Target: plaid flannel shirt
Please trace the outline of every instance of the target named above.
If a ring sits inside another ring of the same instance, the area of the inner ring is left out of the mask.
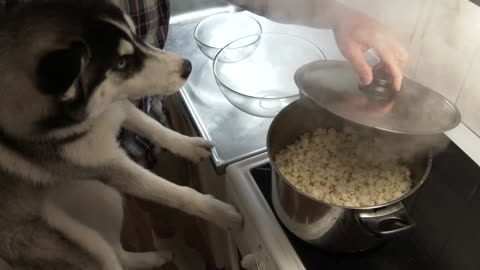
[[[138,35],[151,44],[159,48],[163,48],[167,37],[170,13],[169,6],[169,0],[113,0],[112,2],[116,4],[130,15],[135,24]],[[122,129],[120,136],[121,146],[124,147],[131,158],[145,166],[152,167],[156,161],[154,151],[154,145],[146,139]],[[165,126],[171,127],[167,110],[164,106],[162,97],[158,96],[151,96],[140,99],[134,102],[140,109],[158,121]],[[36,0],[0,0],[0,10],[7,10],[21,4]]]

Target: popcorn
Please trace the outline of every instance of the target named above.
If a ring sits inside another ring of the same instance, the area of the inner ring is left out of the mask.
[[[377,138],[362,137],[351,132],[339,132],[331,128],[327,129],[319,128],[313,132],[304,134],[293,144],[289,145],[275,156],[275,162],[281,174],[298,189],[320,200],[336,205],[356,207],[365,207],[383,204],[395,200],[409,192],[413,185],[409,168],[391,159],[381,160],[374,158],[385,154]]]

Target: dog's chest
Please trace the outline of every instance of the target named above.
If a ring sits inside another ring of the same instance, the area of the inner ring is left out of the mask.
[[[102,114],[93,122],[91,124],[87,134],[77,141],[65,146],[63,151],[65,158],[79,165],[88,166],[92,166],[99,165],[116,157],[119,155],[119,151],[122,151],[118,145],[117,138],[121,125],[125,118],[125,112],[122,107],[121,103],[115,103],[106,111]]]

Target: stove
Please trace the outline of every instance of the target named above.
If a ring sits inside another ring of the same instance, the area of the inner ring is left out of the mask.
[[[354,267],[360,267],[360,269],[380,270],[381,269],[403,269],[407,270],[424,269],[433,269],[430,258],[422,249],[417,247],[415,240],[412,234],[404,235],[388,242],[381,246],[369,251],[346,255],[335,254],[322,251],[315,247],[306,243],[287,230],[280,221],[273,210],[273,206],[271,202],[271,168],[269,164],[254,168],[250,171],[254,180],[272,211],[275,215],[287,237],[306,269],[345,270],[350,270]]]
[[[227,167],[227,197],[229,201],[238,207],[245,219],[242,231],[231,235],[233,244],[238,250],[243,259],[242,266],[247,269],[286,269],[290,270],[305,269],[338,270],[349,269],[392,270],[411,270],[420,269],[424,270],[435,269],[456,270],[479,269],[480,261],[476,258],[450,258],[447,264],[437,257],[439,253],[426,241],[431,242],[422,229],[423,221],[415,219],[419,228],[388,241],[382,245],[369,251],[351,254],[336,254],[325,251],[304,242],[288,231],[275,214],[271,201],[271,169],[267,154],[262,154]],[[408,211],[415,210],[416,195],[411,200],[404,203]],[[440,250],[446,255],[447,245],[450,241],[446,241]],[[479,177],[480,171],[477,165],[472,163],[473,168]],[[453,150],[457,155],[463,152],[453,145]],[[431,238],[437,238],[434,233],[438,228],[433,227]],[[471,262],[467,265],[461,263],[466,259]],[[474,230],[473,237],[478,237],[478,233]],[[451,161],[443,161],[454,166]],[[440,167],[444,167],[440,158]],[[429,178],[427,181],[438,181]],[[432,171],[431,175],[439,175]],[[458,170],[465,171],[465,167]],[[476,222],[480,219],[470,220]],[[444,226],[438,223],[438,227]],[[438,239],[432,239],[433,243]],[[475,245],[480,246],[478,241]],[[461,244],[462,248],[466,245]]]

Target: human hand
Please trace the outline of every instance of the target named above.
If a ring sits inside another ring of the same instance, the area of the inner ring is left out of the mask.
[[[366,60],[363,53],[371,48],[377,52],[382,62],[386,65],[388,72],[392,78],[393,86],[396,90],[400,90],[403,77],[403,73],[408,59],[408,54],[406,50],[390,30],[384,25],[360,12],[342,5],[336,8],[335,19],[333,23],[333,28],[338,46],[345,58],[351,62],[359,75],[364,84],[370,84],[373,78],[372,69]]]

